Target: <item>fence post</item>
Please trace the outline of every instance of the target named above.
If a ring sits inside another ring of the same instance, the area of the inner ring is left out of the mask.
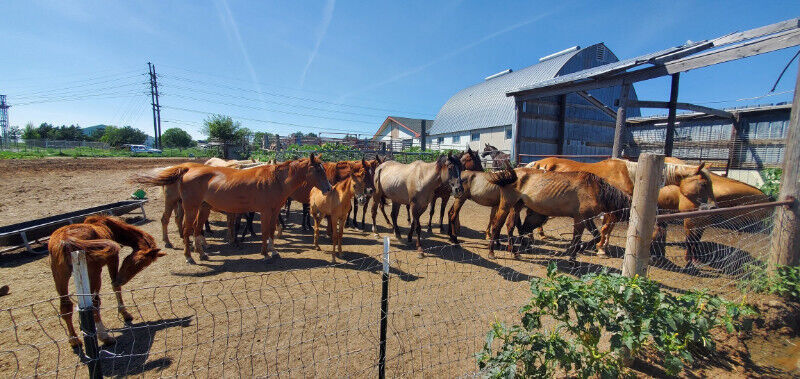
[[[88,363],[89,378],[102,378],[102,368],[100,360],[96,329],[93,315],[94,309],[87,268],[86,255],[84,251],[74,251],[71,253],[73,270],[73,278],[76,290],[75,292],[78,302],[80,328],[84,335],[84,344],[86,354],[90,360]]]
[[[629,83],[623,83],[621,86],[621,91],[619,99],[619,106],[617,110],[617,114],[615,126],[615,132],[613,141],[612,154],[612,158],[620,158],[623,148],[623,140],[625,132],[627,115],[627,105],[631,84]]]
[[[649,262],[651,245],[657,211],[658,192],[663,183],[664,156],[646,153],[642,153],[639,157],[631,206],[622,273],[625,277],[632,277],[636,275],[645,276]]]
[[[382,276],[382,285],[381,302],[380,325],[379,354],[378,369],[378,375],[379,379],[385,379],[385,372],[386,346],[388,319],[388,295],[389,273],[389,260],[390,238],[388,236],[384,238],[382,261],[383,265]]]
[[[790,196],[795,198],[794,205],[787,207],[778,207],[775,212],[771,242],[771,254],[769,262],[769,269],[774,270],[777,265],[800,265],[800,205],[798,201],[800,197],[800,186],[797,182],[800,178],[800,131],[800,83],[799,76],[796,83],[790,118],[785,143],[782,171],[781,185],[778,198],[783,200]]]

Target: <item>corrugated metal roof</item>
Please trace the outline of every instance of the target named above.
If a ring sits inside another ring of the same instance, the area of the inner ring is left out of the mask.
[[[428,134],[433,135],[493,127],[512,124],[515,115],[514,108],[514,99],[506,96],[506,92],[556,77],[568,62],[581,52],[591,48],[595,49],[602,44],[598,44],[585,48],[563,54],[517,71],[512,72],[468,87],[456,93],[441,107]]]
[[[381,134],[390,121],[394,121],[394,122],[399,124],[403,127],[410,132],[414,134],[415,137],[420,137],[421,131],[421,124],[424,119],[409,118],[396,116],[388,116],[376,132],[373,137],[374,138]],[[433,123],[433,120],[426,120],[426,125],[429,129]]]

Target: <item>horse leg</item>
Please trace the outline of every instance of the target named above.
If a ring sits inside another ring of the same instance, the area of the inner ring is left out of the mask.
[[[463,205],[464,201],[458,198],[456,198],[454,202],[449,211],[449,231],[450,241],[454,243],[459,243],[457,236],[460,230],[460,210]]]
[[[304,231],[307,227],[309,231],[310,229],[311,231],[311,221],[309,213],[309,204],[304,203],[302,204],[303,220],[305,224]]]
[[[346,226],[356,228],[358,228],[357,223],[356,216],[358,212],[358,202],[355,196],[352,200],[352,204],[351,209],[348,213],[346,219]]]
[[[412,225],[411,232],[408,237],[411,237],[411,233],[416,232],[416,247],[419,253],[420,258],[425,258],[424,252],[421,245],[421,226],[420,217],[424,212],[426,208],[425,206],[412,200],[410,207],[413,213],[412,216]]]
[[[88,271],[87,269],[90,283],[90,291],[92,295],[94,310],[94,318],[97,337],[104,344],[113,344],[117,340],[108,333],[107,329],[104,325],[101,318],[100,311],[101,300],[99,294],[101,286],[101,267],[92,265]]]
[[[344,226],[347,216],[345,215],[341,217],[337,217],[339,218],[337,224],[338,228],[337,235],[338,251],[337,255],[340,259],[342,256],[342,243],[344,230]]]
[[[51,266],[55,284],[56,290],[59,296],[60,310],[60,315],[66,326],[70,345],[74,348],[79,348],[82,344],[76,333],[72,322],[73,304],[69,297],[69,281],[72,271],[71,265],[67,264],[59,266],[55,263],[55,260],[51,260]]]
[[[117,284],[118,264],[119,259],[118,255],[114,255],[107,258],[106,264],[111,281],[114,292],[116,297],[118,313],[121,315],[125,323],[129,324],[132,322],[133,318],[127,311],[124,304],[121,292],[121,286]]]
[[[275,213],[273,209],[261,210],[262,230],[262,243],[260,251],[266,261],[269,257],[268,253],[272,253],[272,257],[277,257],[277,253],[274,250],[272,233],[274,233],[276,217]],[[280,206],[276,209],[280,212]]]
[[[446,205],[449,200],[450,195],[449,194],[442,198],[442,200],[440,210],[440,220],[439,222],[440,234],[442,234],[446,233],[446,230],[444,222],[444,217],[445,213]]]
[[[184,255],[187,263],[194,264],[195,262],[191,256],[191,247],[190,236],[194,234],[200,234],[195,232],[195,220],[196,220],[200,204],[195,204],[185,200],[183,202],[183,210],[184,215],[183,219],[182,232],[184,244]]]
[[[657,260],[665,257],[666,247],[666,240],[667,222],[657,222],[654,232],[653,239],[650,250],[651,257]]]
[[[255,212],[250,212],[246,213],[246,228],[242,238],[243,240],[246,234],[248,230],[249,231],[251,235],[251,237],[255,238],[256,234],[253,227],[253,223],[255,215]],[[282,219],[281,222],[282,224]]]
[[[596,246],[605,246],[600,243],[607,245],[608,241],[607,236],[605,241],[603,243],[603,238],[604,236],[602,232],[598,230],[597,226],[595,224],[592,220],[587,220],[585,226],[589,230],[592,235],[598,235],[599,237],[589,242],[590,247],[596,240],[597,242]],[[613,231],[613,225],[617,218],[607,213],[608,218],[604,217],[603,222],[602,228],[606,230],[606,225],[609,225],[609,234],[611,229]],[[601,255],[598,249],[598,255],[605,256],[605,252]]]
[[[495,259],[496,257],[494,251],[494,240],[498,238],[503,224],[505,221],[511,209],[511,205],[507,204],[501,199],[500,205],[498,205],[497,210],[493,218],[490,222],[491,236],[489,243],[489,259]]]
[[[365,219],[367,211],[367,205],[368,207],[370,201],[370,197],[367,197],[363,206],[361,221],[361,224],[362,230],[366,231],[367,229],[366,225],[365,224]]]
[[[609,238],[612,231],[617,220],[615,216],[610,213],[606,213],[603,218],[603,222],[602,226],[600,230],[600,236],[599,240],[596,245],[597,255],[601,257],[607,257],[606,248],[609,242]]]
[[[207,260],[209,259],[207,255],[204,250],[208,245],[205,240],[200,231],[202,231],[202,225],[207,222],[210,212],[210,206],[206,205],[202,206],[198,212],[197,218],[195,221],[195,247],[201,260]]]
[[[688,219],[684,221],[684,228],[686,235],[686,259],[687,263],[686,268],[693,267],[695,262],[699,260],[699,244],[703,234],[704,229],[696,227]]]
[[[379,237],[379,235],[377,232],[377,225],[376,220],[378,204],[379,204],[379,200],[375,199],[374,200],[371,208],[372,224],[372,230],[375,237]]]
[[[410,206],[410,204],[406,204],[405,209],[406,207],[407,215],[407,221],[410,225],[412,221]]]
[[[165,202],[165,208],[161,218],[162,230],[162,240],[164,243],[165,248],[172,248],[173,246],[168,236],[168,225],[174,208],[176,211],[176,218],[177,220],[177,201],[171,201],[170,202],[168,198]],[[180,230],[180,224],[177,229]]]
[[[435,206],[437,198],[435,196],[430,203],[429,221],[427,230],[429,234],[432,234],[432,219],[434,215],[435,211]],[[444,206],[444,204],[442,204],[442,209]]]
[[[519,239],[514,237],[514,229],[520,225],[521,225],[520,216],[523,205],[520,201],[511,209],[506,221],[506,225],[508,236],[508,251],[514,254],[514,259],[520,259],[520,253],[514,248],[519,240]]]
[[[224,242],[231,243],[237,245],[238,243],[237,238],[238,232],[238,228],[236,224],[239,223],[240,214],[226,212],[226,234],[224,238]]]
[[[570,245],[567,250],[567,252],[570,256],[570,261],[575,261],[577,254],[581,249],[582,245],[581,240],[582,234],[586,226],[584,225],[582,220],[575,219],[573,231],[573,236]],[[592,222],[589,219],[588,222]]]
[[[285,206],[285,214],[286,220],[289,220],[290,222],[290,211],[292,199],[290,198],[289,197],[286,201]]]
[[[397,219],[399,214],[400,208],[400,204],[395,202],[392,202],[391,217],[392,217],[391,224],[393,226],[393,230],[398,240],[402,239],[399,228],[397,224]]]
[[[319,238],[319,228],[321,219],[321,215],[315,212],[314,211],[313,218],[314,222],[313,227],[314,227],[313,232],[313,238],[314,246],[316,250],[320,251],[321,249],[318,242]]]
[[[490,211],[490,217],[487,226],[485,239],[488,240],[492,240],[492,226],[493,220],[497,212],[498,208],[498,206],[493,206]]]

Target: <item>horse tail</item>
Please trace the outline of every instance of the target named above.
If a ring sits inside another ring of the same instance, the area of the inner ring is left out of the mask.
[[[130,182],[140,184],[152,186],[163,186],[175,183],[179,181],[185,173],[191,168],[183,165],[178,165],[161,169],[157,169],[145,174],[135,174],[130,178]]]
[[[111,256],[118,254],[121,248],[119,244],[112,240],[108,239],[104,239],[84,240],[69,236],[66,236],[61,242],[62,249],[71,251],[82,250],[86,252],[88,259],[100,260],[104,260]]]
[[[516,172],[512,169],[505,169],[507,170],[498,171],[490,173],[489,179],[488,179],[490,183],[503,187],[516,182],[518,178]]]
[[[622,212],[618,217],[622,220],[626,220],[629,218],[631,203],[631,197],[618,188],[612,185],[602,178],[590,173],[584,173],[587,181],[593,183],[596,189],[596,198],[605,212]]]

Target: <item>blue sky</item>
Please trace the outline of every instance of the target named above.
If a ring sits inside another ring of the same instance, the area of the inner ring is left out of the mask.
[[[540,57],[571,46],[604,42],[621,60],[693,40],[697,41],[800,16],[800,2],[737,2],[631,1],[627,2],[473,1],[216,1],[150,1],[128,2],[92,1],[17,1],[4,3],[0,21],[0,31],[5,45],[0,60],[0,93],[9,95],[11,124],[22,126],[28,122],[91,125],[102,123],[134,126],[152,134],[152,123],[145,75],[148,61],[155,63],[160,76],[163,129],[178,126],[201,138],[200,124],[206,112],[229,114],[253,130],[287,134],[295,131],[373,133],[387,115],[433,118],[443,103],[455,92],[505,68],[519,69],[536,63]],[[766,95],[797,47],[683,74],[679,100],[723,107],[790,100],[797,71],[796,63],[787,71],[774,96],[744,101],[729,101]],[[668,100],[668,78],[637,84],[639,99]]]

